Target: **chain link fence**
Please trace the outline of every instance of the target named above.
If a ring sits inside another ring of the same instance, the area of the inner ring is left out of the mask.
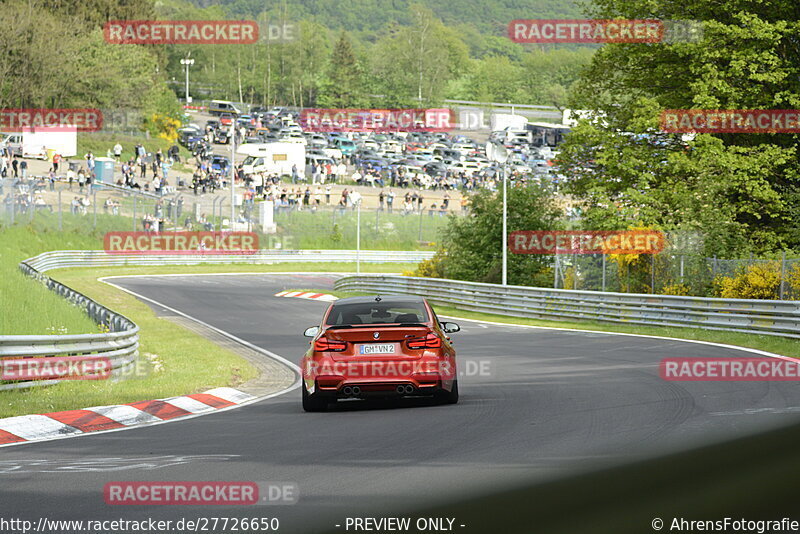
[[[800,258],[782,256],[771,259],[723,259],[696,254],[663,252],[658,254],[644,254],[636,256],[621,256],[598,254],[557,255],[553,260],[553,288],[630,293],[642,293],[734,298],[753,298],[783,300],[797,300],[800,296]]]
[[[82,185],[60,181],[50,182],[47,177],[32,176],[25,180],[11,179],[0,180],[0,225],[38,224],[61,231],[79,227],[105,232],[114,231],[218,231],[231,229],[261,233],[261,248],[276,249],[356,249],[358,236],[362,249],[393,250],[433,250],[439,239],[439,231],[446,225],[448,212],[428,206],[413,209],[361,208],[327,205],[323,194],[319,204],[304,205],[302,199],[290,206],[273,207],[274,232],[263,232],[265,215],[258,200],[242,199],[241,190],[237,189],[232,211],[230,189],[195,195],[192,189],[172,189],[161,194],[106,184]],[[235,218],[235,224],[231,226],[231,215]]]

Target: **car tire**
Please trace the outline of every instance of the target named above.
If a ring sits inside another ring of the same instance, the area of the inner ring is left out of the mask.
[[[327,401],[317,396],[312,395],[308,393],[304,383],[301,389],[302,389],[302,405],[305,412],[321,412],[326,410],[327,406]]]
[[[451,391],[441,390],[436,394],[436,399],[442,404],[457,404],[459,399],[459,395],[458,380],[456,379],[453,383]]]

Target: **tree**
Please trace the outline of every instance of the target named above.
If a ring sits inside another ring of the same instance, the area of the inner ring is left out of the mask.
[[[800,179],[797,166],[798,136],[787,134],[699,134],[692,139],[660,133],[659,118],[662,109],[796,109],[800,104],[800,55],[795,44],[800,36],[796,3],[788,0],[768,0],[743,4],[735,0],[697,0],[691,3],[653,3],[648,0],[598,0],[591,16],[598,18],[691,19],[702,21],[703,38],[695,42],[605,45],[599,50],[575,88],[570,108],[599,110],[605,121],[580,126],[571,133],[561,155],[561,170],[571,179],[566,189],[587,204],[587,218],[594,223],[623,225],[635,223],[694,229],[706,233],[705,252],[731,256],[750,253],[763,253],[800,245],[800,234],[796,221],[800,197]]]
[[[416,4],[410,7],[414,22],[411,27],[389,26],[384,37],[376,43],[372,66],[373,72],[382,82],[381,88],[382,94],[386,95],[388,104],[401,106],[416,102],[436,103],[441,100],[447,83],[464,72],[468,65],[468,50],[465,44],[453,30],[447,27],[428,9]]]
[[[501,282],[502,266],[502,195],[485,190],[481,190],[470,197],[470,217],[451,216],[442,234],[442,249],[438,259],[440,272],[447,278],[495,283]],[[508,233],[518,230],[553,230],[558,228],[561,211],[556,205],[548,191],[536,185],[508,187]],[[509,284],[546,286],[552,283],[549,257],[534,255],[517,255],[508,253],[508,280]]]
[[[320,105],[324,107],[336,108],[351,107],[358,108],[365,104],[363,95],[364,83],[363,70],[357,59],[351,42],[346,33],[342,32],[333,50],[328,67],[328,77],[324,84],[323,94],[320,95]]]

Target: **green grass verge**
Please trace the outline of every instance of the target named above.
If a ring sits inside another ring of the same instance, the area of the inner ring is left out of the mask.
[[[59,233],[53,214],[39,214],[30,225],[0,226],[0,301],[3,305],[3,310],[0,314],[0,335],[19,335],[74,334],[98,332],[98,328],[83,312],[30,278],[22,274],[18,267],[20,261],[46,251],[60,249],[102,249],[102,236],[107,228],[113,228],[117,223],[117,218],[98,214],[98,229],[93,231],[91,215],[82,218],[63,217],[64,230]]]
[[[435,250],[435,244],[441,241],[441,230],[447,225],[448,217],[413,214],[405,215],[396,212],[392,214],[370,210],[363,210],[361,214],[361,248],[376,250]],[[315,212],[305,210],[300,211],[276,213],[275,220],[280,235],[291,236],[291,247],[303,249],[356,249],[357,214],[351,210],[341,212],[328,210]],[[338,201],[339,197],[335,196],[332,200]]]
[[[563,328],[657,336],[680,339],[704,341],[752,348],[792,357],[800,358],[800,341],[773,336],[673,327],[655,327],[609,323],[594,321],[554,321],[513,317],[509,316],[461,310],[444,304],[436,304],[435,309],[438,315],[482,321],[553,328]],[[340,298],[370,295],[374,293],[330,291],[330,293]]]
[[[99,405],[118,404],[194,393],[221,386],[237,386],[257,375],[256,369],[248,362],[231,351],[223,348],[190,331],[177,327],[174,323],[156,316],[148,306],[134,297],[96,280],[98,272],[78,269],[65,272],[50,273],[52,277],[133,320],[140,328],[140,369],[146,372],[123,381],[81,381],[63,382],[56,385],[22,391],[0,391],[0,417],[74,409]]]
[[[134,146],[140,142],[149,152],[155,153],[160,148],[164,154],[174,144],[170,141],[152,136],[148,138],[136,136],[109,133],[87,132],[78,135],[77,148],[78,156],[74,159],[82,159],[84,154],[90,151],[97,157],[106,157],[109,150],[113,150],[114,145],[119,142],[123,148],[122,161],[126,161],[134,156]],[[183,146],[179,145],[180,149],[180,156],[183,163],[191,154]],[[147,173],[150,174],[150,168]]]

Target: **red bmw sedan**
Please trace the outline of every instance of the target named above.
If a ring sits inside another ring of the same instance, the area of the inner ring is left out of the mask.
[[[302,403],[305,411],[324,411],[329,403],[342,399],[363,399],[371,397],[408,397],[429,396],[448,404],[456,404],[459,398],[455,352],[447,334],[461,330],[456,323],[440,322],[432,307],[421,297],[398,296],[346,297],[335,302],[325,312],[321,325],[307,328],[304,335],[312,338],[309,349],[301,360],[302,376]]]

